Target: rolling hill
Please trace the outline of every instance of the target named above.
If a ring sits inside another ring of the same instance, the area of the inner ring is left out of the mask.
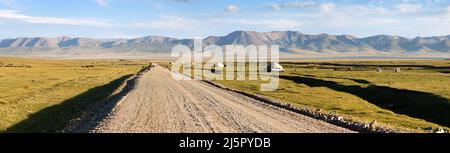
[[[243,31],[236,31],[224,36],[210,36],[203,40],[204,45],[216,44],[220,46],[233,44],[250,45],[280,45],[281,51],[295,53],[309,52],[328,53],[346,53],[353,52],[362,54],[368,52],[391,53],[410,53],[414,52],[431,53],[450,53],[450,35],[446,36],[406,38],[398,36],[382,35],[360,38],[349,35],[330,35],[326,34],[310,35],[295,31],[281,31],[265,32]],[[102,39],[80,38],[63,37],[53,38],[46,38],[42,37],[30,38],[0,39],[0,54],[25,54],[58,51],[58,52],[85,51],[100,51],[123,52],[169,52],[172,46],[179,44],[193,46],[193,39],[180,39],[161,36],[149,36],[140,38],[126,39]]]

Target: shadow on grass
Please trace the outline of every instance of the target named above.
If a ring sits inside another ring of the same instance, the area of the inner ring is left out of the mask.
[[[124,83],[124,82],[133,75],[126,75],[110,82],[108,84],[90,89],[83,93],[65,101],[58,105],[51,106],[44,109],[36,113],[30,115],[27,119],[16,124],[9,128],[4,132],[8,133],[50,133],[61,132],[67,128],[71,123],[75,119],[82,118],[83,114],[93,107],[97,105],[110,95]]]
[[[336,82],[301,76],[280,76],[280,78],[295,81],[293,82],[304,84],[313,87],[326,87],[337,91],[344,92],[357,96],[365,100],[382,108],[390,110],[396,113],[406,115],[411,117],[423,119],[434,123],[450,127],[450,100],[441,96],[430,93],[409,90],[399,89],[383,86],[369,85],[366,87],[355,85],[343,85]]]
[[[401,67],[414,68],[433,69],[441,69],[445,70],[446,69],[450,69],[450,66],[442,66],[426,65],[422,65],[416,64],[418,65],[404,64],[344,64],[334,63],[316,62],[281,62],[281,64],[303,65],[311,65],[309,64],[318,65],[332,66],[349,67],[372,67],[391,68]]]
[[[448,74],[450,74],[450,70],[446,69],[448,70],[438,70],[438,72]]]
[[[345,78],[335,77],[324,77],[324,78],[339,79],[344,79],[353,81],[357,83],[364,84],[370,84],[372,83],[366,80],[360,79]],[[311,75],[304,75],[303,76],[311,77],[315,77],[317,76]]]

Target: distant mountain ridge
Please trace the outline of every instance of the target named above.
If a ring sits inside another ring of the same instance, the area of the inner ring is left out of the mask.
[[[236,31],[224,36],[210,36],[203,40],[204,45],[216,44],[221,46],[234,44],[249,45],[280,45],[281,50],[287,52],[299,53],[302,51],[325,52],[336,52],[340,53],[351,52],[365,52],[369,51],[384,52],[429,52],[450,53],[450,35],[444,36],[407,38],[398,36],[380,35],[362,38],[358,38],[350,35],[330,35],[326,34],[312,35],[305,34],[297,31],[279,31],[265,32],[243,31]],[[0,50],[26,49],[38,51],[41,50],[64,49],[69,50],[72,48],[93,50],[97,49],[101,50],[124,51],[134,51],[151,52],[153,51],[168,52],[172,46],[179,44],[193,46],[193,39],[180,39],[161,36],[149,36],[140,38],[126,39],[106,39],[74,38],[69,37],[47,38],[42,37],[28,38],[0,39]]]

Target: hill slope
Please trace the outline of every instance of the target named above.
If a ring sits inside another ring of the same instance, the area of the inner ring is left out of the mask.
[[[450,35],[446,36],[426,37],[417,37],[412,39],[403,37],[386,35],[380,35],[363,38],[359,38],[349,35],[330,35],[326,34],[310,35],[295,31],[281,31],[265,32],[243,31],[236,31],[224,36],[210,36],[203,40],[204,45],[216,44],[221,46],[234,44],[249,45],[280,45],[281,51],[297,53],[302,51],[323,52],[335,52],[339,53],[352,52],[378,52],[393,53],[426,52],[450,53]],[[31,38],[26,38],[4,39],[0,40],[0,53],[7,53],[9,54],[35,52],[46,52],[54,50],[61,50],[69,52],[75,50],[84,50],[134,52],[168,52],[172,46],[179,44],[187,45],[193,47],[193,39],[180,39],[161,36],[148,36],[131,39],[102,39],[80,38],[61,37],[55,38],[45,38],[41,37]]]

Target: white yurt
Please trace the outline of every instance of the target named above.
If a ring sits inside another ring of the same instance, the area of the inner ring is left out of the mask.
[[[220,63],[217,63],[213,66],[219,68],[224,68],[226,66],[224,64],[219,62]]]
[[[283,72],[284,70],[283,66],[278,63],[272,63],[268,65],[267,66],[266,68],[267,72]]]

